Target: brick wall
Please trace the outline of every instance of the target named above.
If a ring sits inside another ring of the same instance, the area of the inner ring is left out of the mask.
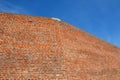
[[[119,48],[118,48],[91,35],[90,34],[76,28],[62,21],[58,21],[48,18],[33,16],[35,17],[24,15],[20,15],[4,13],[0,13],[0,80],[120,80],[120,52]]]

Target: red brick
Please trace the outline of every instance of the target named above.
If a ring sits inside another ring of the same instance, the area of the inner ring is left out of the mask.
[[[0,13],[0,80],[21,80],[19,79],[26,80],[120,80],[120,49],[100,39],[95,37],[88,33],[76,28],[73,26],[62,21],[52,20],[54,19],[49,18],[34,16],[21,15],[6,13]]]

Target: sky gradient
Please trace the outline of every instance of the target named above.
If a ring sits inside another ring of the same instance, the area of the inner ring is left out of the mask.
[[[120,0],[0,0],[0,12],[8,12],[21,14],[25,14],[39,16],[54,17],[59,18],[64,21],[77,27],[83,30],[108,42],[119,47],[120,47]]]

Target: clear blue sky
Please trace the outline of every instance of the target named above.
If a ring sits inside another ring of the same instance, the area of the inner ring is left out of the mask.
[[[22,14],[26,14],[39,16],[56,17],[61,19],[64,21],[69,23],[73,25],[98,37],[106,41],[119,47],[120,47],[120,0],[0,0],[0,11],[5,12],[9,12]]]

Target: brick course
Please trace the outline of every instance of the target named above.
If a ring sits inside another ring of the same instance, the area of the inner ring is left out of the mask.
[[[100,39],[93,36],[88,33],[76,28],[73,26],[62,21],[60,21],[54,20],[50,18],[34,16],[22,15],[6,13],[0,13],[0,80],[120,80],[120,49]]]

